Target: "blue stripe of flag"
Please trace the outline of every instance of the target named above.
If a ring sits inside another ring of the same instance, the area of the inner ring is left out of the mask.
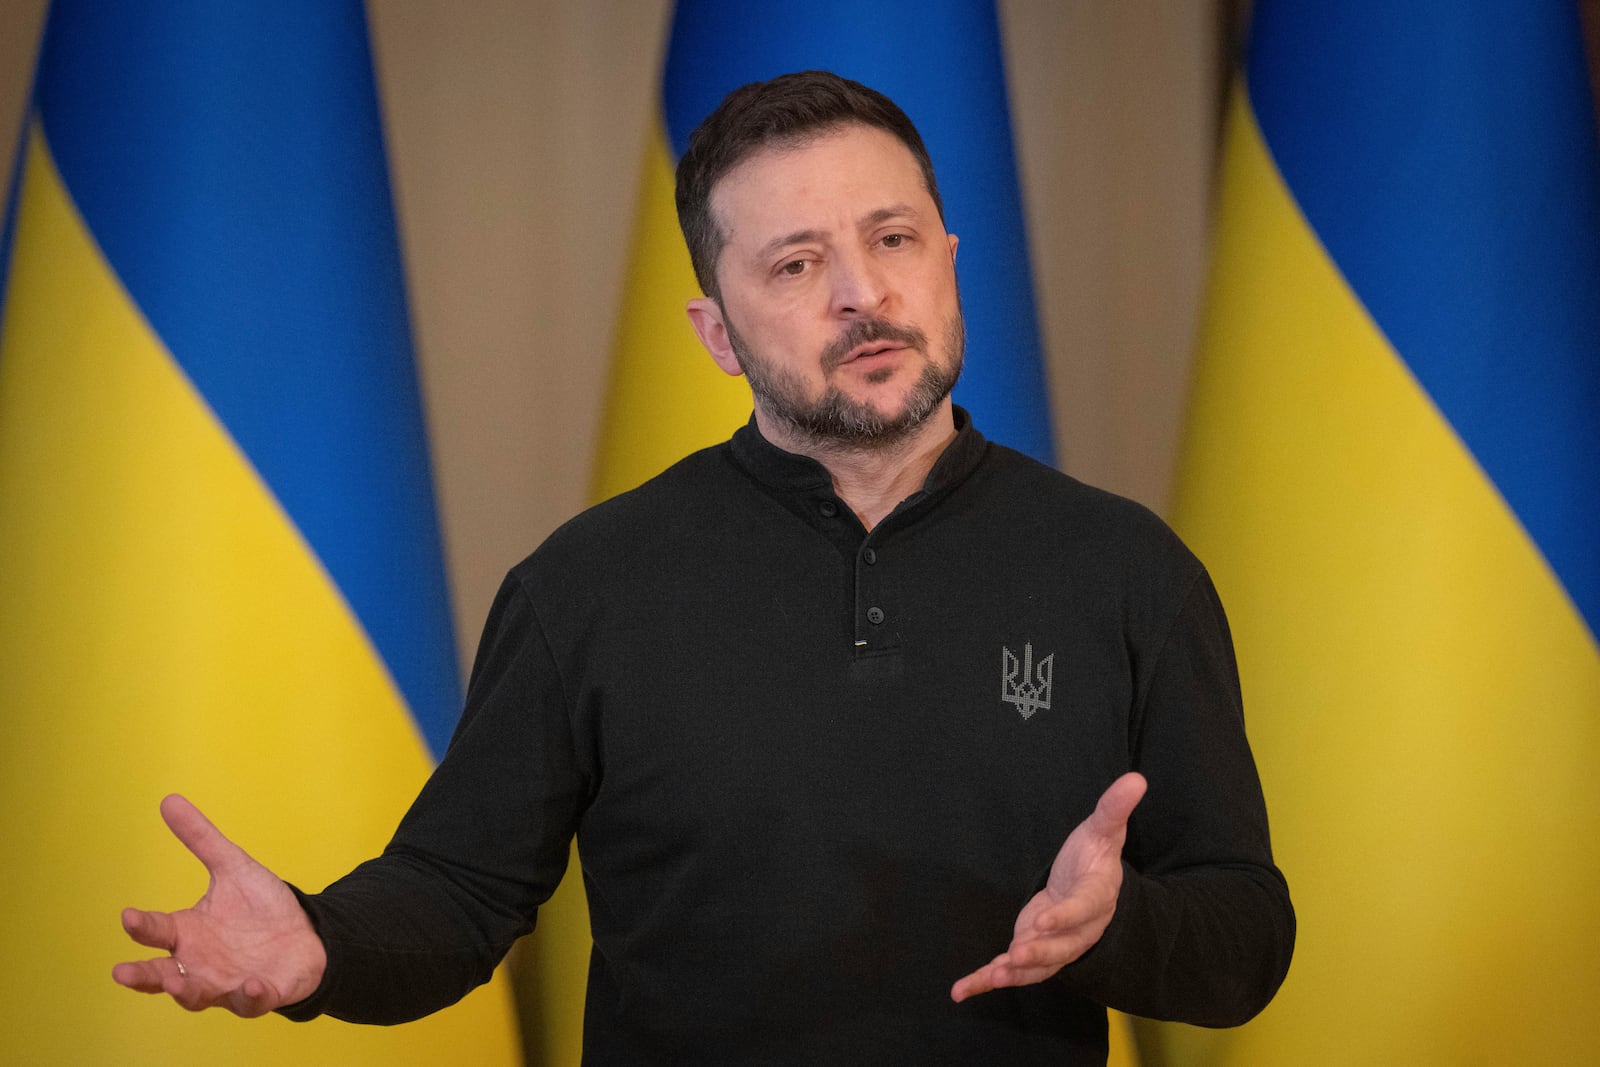
[[[968,332],[968,360],[955,396],[987,436],[1052,464],[1055,455],[996,13],[990,0],[910,0],[865,4],[849,0],[822,0],[802,5],[774,5],[723,0],[680,0],[673,22],[663,88],[665,120],[674,153],[681,156],[693,127],[734,87],[793,71],[824,68],[882,91],[903,108],[919,128],[935,164],[949,231],[961,237],[958,269]]]
[[[1257,7],[1249,68],[1250,96],[1271,152],[1307,219],[1374,319],[1491,479],[1560,577],[1592,632],[1600,634],[1600,157],[1577,6],[1569,0],[1342,0],[1261,0]]]
[[[459,681],[364,10],[359,0],[277,0],[270,4],[218,4],[205,0],[57,0],[49,13],[35,102],[67,187],[108,260],[151,325],[283,504],[363,623],[435,751],[441,751],[459,709]]]

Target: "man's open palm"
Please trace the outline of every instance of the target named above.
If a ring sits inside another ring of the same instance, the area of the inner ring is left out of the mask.
[[[134,941],[171,955],[115,965],[112,976],[118,984],[147,993],[166,993],[190,1011],[219,1006],[249,1018],[304,999],[317,988],[326,965],[325,950],[293,892],[279,878],[230,841],[196,808],[181,796],[170,795],[161,802],[161,815],[178,839],[205,865],[211,880],[208,889],[193,907],[170,913],[129,908],[122,913],[123,927]]]
[[[1016,920],[1013,939],[1006,951],[981,968],[957,981],[950,992],[956,1002],[997,988],[1032,984],[1043,981],[1096,945],[1111,920],[1122,883],[1121,855],[1129,817],[1148,787],[1144,778],[1135,772],[1120,776],[1102,795],[1093,813],[1072,832],[1055,858],[1045,887],[1025,904]]]

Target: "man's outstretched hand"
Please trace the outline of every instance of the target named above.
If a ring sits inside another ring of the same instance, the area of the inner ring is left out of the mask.
[[[1112,919],[1122,881],[1121,853],[1126,837],[1127,821],[1148,788],[1143,776],[1130,772],[1115,780],[1098,801],[1095,811],[1071,833],[1053,862],[1046,887],[1024,905],[1015,923],[1013,939],[1007,950],[983,967],[957,981],[950,992],[956,1002],[997,988],[1032,984],[1044,981],[1097,943]]]
[[[193,907],[170,913],[127,908],[122,914],[122,926],[136,943],[170,953],[166,956],[115,965],[112,974],[118,984],[146,993],[165,993],[190,1011],[219,1006],[243,1017],[254,1017],[303,999],[316,990],[326,966],[325,948],[291,889],[227,838],[185,798],[173,794],[162,801],[160,813],[177,838],[204,864],[210,877],[209,889]]]

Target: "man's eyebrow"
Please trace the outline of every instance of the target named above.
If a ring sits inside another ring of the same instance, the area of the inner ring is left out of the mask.
[[[756,259],[764,259],[791,245],[821,240],[823,236],[823,231],[812,229],[798,231],[772,239],[760,247],[756,253]]]
[[[916,218],[920,214],[914,207],[906,203],[899,203],[877,209],[862,217],[858,225],[863,229],[869,229],[890,220],[900,218]]]
[[[769,240],[756,251],[756,259],[765,259],[792,245],[817,241],[825,239],[824,231],[816,229],[804,229]],[[916,218],[919,214],[914,207],[906,203],[898,203],[873,210],[859,220],[858,225],[859,229],[869,229],[896,218]]]

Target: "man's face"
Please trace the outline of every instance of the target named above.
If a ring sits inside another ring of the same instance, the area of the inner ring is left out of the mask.
[[[961,366],[964,336],[954,269],[956,238],[946,233],[913,155],[893,135],[875,128],[851,125],[790,148],[764,148],[728,173],[714,189],[711,207],[726,242],[716,266],[723,300],[697,299],[689,312],[702,341],[724,371],[747,374],[760,416],[817,443],[869,448],[899,439],[944,408]]]

